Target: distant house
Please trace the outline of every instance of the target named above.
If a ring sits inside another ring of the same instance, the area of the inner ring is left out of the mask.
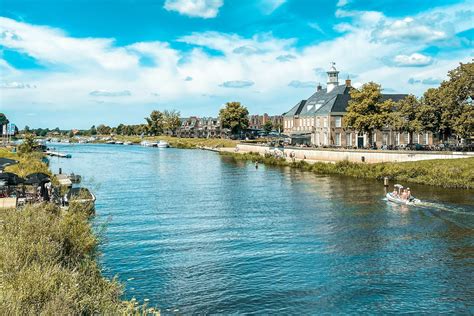
[[[287,112],[283,115],[284,119],[283,125],[285,134],[289,135],[293,144],[309,144],[317,146],[362,148],[368,146],[369,142],[367,134],[352,130],[343,128],[344,116],[347,112],[347,108],[350,100],[351,80],[347,79],[344,84],[339,85],[338,76],[339,72],[333,64],[327,72],[328,76],[327,87],[323,89],[319,84],[315,92],[307,99],[300,101]],[[407,133],[400,133],[388,128],[376,131],[372,136],[372,143],[379,145],[395,145],[408,144],[410,141]],[[431,133],[423,133],[419,135],[415,135],[414,143],[425,144],[432,144],[433,138]],[[382,94],[382,100],[391,99],[396,102],[407,96],[406,94]]]
[[[205,117],[201,118],[194,116],[187,118],[181,118],[181,125],[177,132],[177,137],[194,138],[216,138],[225,137],[227,130],[222,128],[219,118]]]

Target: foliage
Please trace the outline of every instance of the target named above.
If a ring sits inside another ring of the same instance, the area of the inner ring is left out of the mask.
[[[18,152],[21,154],[27,154],[31,153],[35,151],[36,144],[35,137],[33,134],[25,134],[23,138],[23,143],[18,146]]]
[[[421,123],[420,112],[419,110],[421,105],[418,99],[413,95],[408,95],[408,96],[396,103],[396,107],[392,113],[392,118],[391,125],[397,130],[401,132],[405,132],[409,133],[410,137],[410,142],[414,141],[413,140],[413,133],[422,131],[423,127]]]
[[[242,106],[240,102],[227,102],[225,108],[220,110],[219,115],[221,123],[223,128],[229,128],[234,135],[239,134],[243,130],[247,128],[249,124],[248,116],[249,112],[245,106]]]
[[[269,120],[267,120],[263,126],[263,129],[267,132],[271,132],[273,128],[273,123]]]
[[[395,103],[391,100],[382,101],[381,86],[372,82],[364,84],[360,89],[352,89],[350,93],[351,99],[344,120],[345,127],[352,128],[358,131],[370,134],[369,139],[371,141],[373,137],[370,137],[374,130],[383,128],[385,126],[390,123],[393,118],[391,113]]]
[[[0,113],[0,127],[9,123],[9,121],[5,115],[6,114]]]
[[[173,136],[176,132],[181,125],[180,114],[180,112],[175,110],[165,110],[163,113],[163,129],[166,131],[170,131]]]
[[[147,125],[148,133],[152,135],[158,135],[162,133],[163,131],[163,113],[159,111],[153,110],[155,111],[152,111],[149,117],[145,118],[146,122],[147,120]]]

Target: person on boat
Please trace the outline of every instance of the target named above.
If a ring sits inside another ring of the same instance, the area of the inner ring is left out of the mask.
[[[408,188],[406,189],[407,195],[407,200],[410,200],[411,198],[411,193],[410,188]]]
[[[398,192],[396,188],[395,187],[392,193],[392,196],[397,197],[398,197]]]
[[[408,197],[407,190],[405,189],[403,189],[403,191],[400,197],[402,200],[407,200],[407,195]]]

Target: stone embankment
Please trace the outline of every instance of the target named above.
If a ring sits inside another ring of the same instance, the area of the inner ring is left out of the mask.
[[[247,153],[252,152],[261,154],[278,152],[289,160],[293,157],[295,161],[299,161],[303,160],[309,163],[320,162],[325,162],[334,163],[340,161],[375,163],[386,162],[402,162],[441,159],[453,159],[474,157],[474,153],[458,152],[437,152],[415,151],[394,151],[372,150],[325,149],[303,148],[288,147],[280,148],[251,144],[239,144],[234,148],[221,148],[220,151],[230,151],[240,153]]]

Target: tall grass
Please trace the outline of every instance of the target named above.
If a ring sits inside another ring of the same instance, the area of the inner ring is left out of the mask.
[[[360,178],[382,179],[387,176],[392,180],[430,185],[451,188],[474,189],[474,158],[470,158],[439,160],[430,160],[411,162],[396,162],[369,164],[341,161],[334,164],[319,162],[312,164],[302,161],[291,163],[282,158],[264,157],[256,153],[237,153],[221,152],[222,155],[229,156],[237,160],[245,160],[256,161],[270,165],[287,166],[317,173],[318,174],[332,174],[345,175]]]

